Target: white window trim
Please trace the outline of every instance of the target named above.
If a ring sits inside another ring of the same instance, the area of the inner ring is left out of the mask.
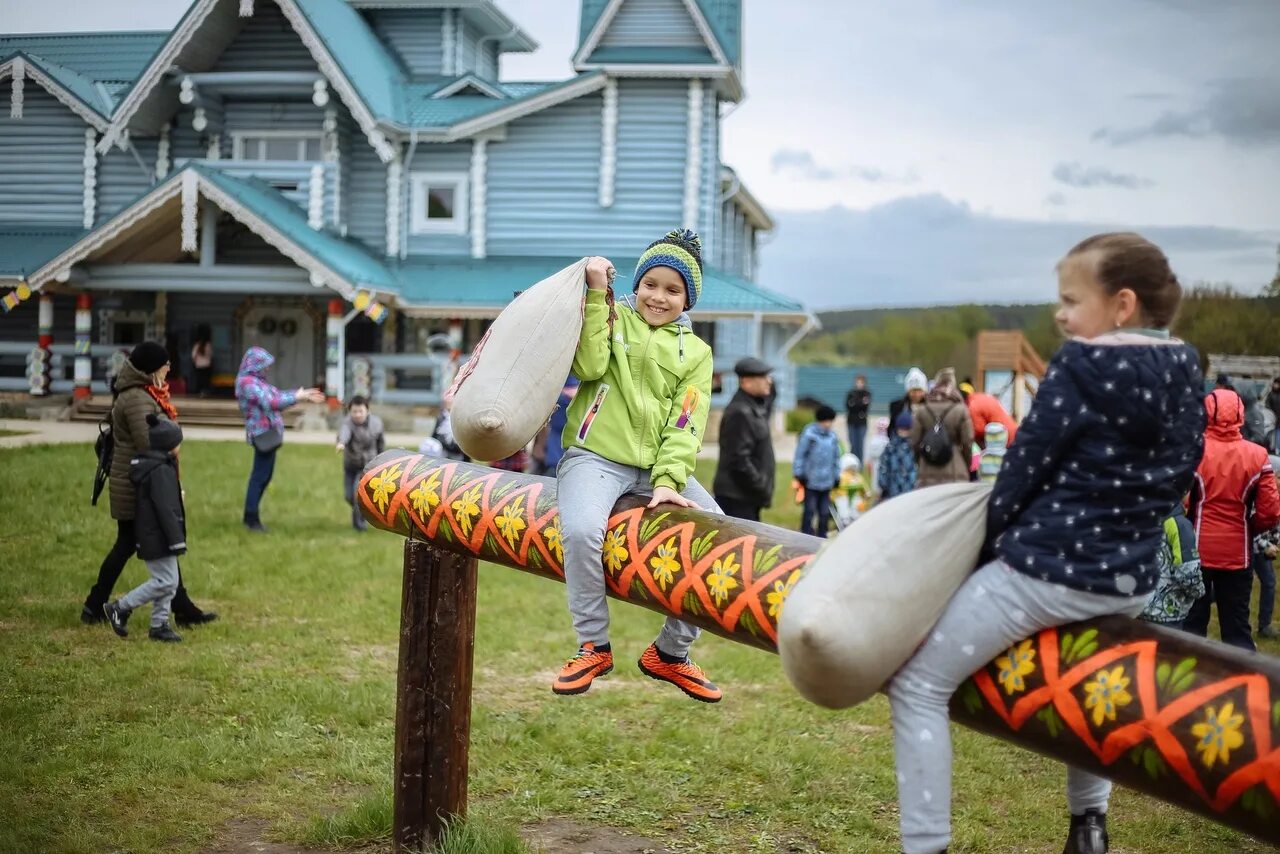
[[[411,173],[410,216],[410,234],[454,234],[463,235],[467,233],[470,214],[468,186],[470,175],[466,172],[416,172]],[[454,214],[451,220],[427,220],[423,206],[427,190],[431,187],[439,187],[452,186],[454,190]]]
[[[232,143],[233,147],[232,158],[238,160],[244,160],[244,142],[246,138],[293,138],[302,141],[316,140],[320,143],[321,155],[320,161],[323,160],[324,149],[323,140],[324,134],[323,130],[312,131],[302,130],[298,131],[274,129],[272,130],[248,130],[233,132],[232,137]],[[300,159],[296,162],[313,162]]]

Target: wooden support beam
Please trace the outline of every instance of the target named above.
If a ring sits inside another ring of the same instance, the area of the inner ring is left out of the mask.
[[[474,558],[448,553],[424,541],[409,539],[405,544],[396,712],[394,778],[393,843],[396,852],[418,852],[439,842],[447,822],[466,813],[468,758],[477,579],[477,562]]]

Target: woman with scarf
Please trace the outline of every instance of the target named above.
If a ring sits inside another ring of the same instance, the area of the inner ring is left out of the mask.
[[[91,624],[105,620],[103,608],[109,600],[114,585],[137,548],[135,524],[136,498],[134,486],[129,477],[130,460],[139,453],[149,449],[149,429],[146,416],[153,414],[177,423],[178,413],[171,401],[166,380],[170,369],[169,355],[163,345],[147,340],[134,348],[113,382],[113,402],[110,418],[114,446],[109,477],[110,511],[117,524],[117,537],[100,568],[98,579],[85,600],[81,615],[81,621]],[[200,609],[190,599],[180,574],[178,589],[172,601],[171,610],[177,623],[185,627],[217,620],[217,613]]]

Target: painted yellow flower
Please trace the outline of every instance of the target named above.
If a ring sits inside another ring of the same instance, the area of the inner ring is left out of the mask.
[[[740,586],[735,577],[740,567],[735,565],[735,555],[731,552],[713,562],[712,571],[708,577],[707,582],[713,597],[716,601],[717,606],[722,607],[730,592]]]
[[[527,526],[523,516],[523,508],[524,496],[518,496],[505,507],[502,513],[496,518],[496,524],[509,545],[514,547],[516,540]]]
[[[1131,703],[1133,698],[1127,690],[1130,680],[1125,673],[1123,666],[1118,666],[1109,671],[1104,669],[1097,672],[1093,680],[1084,684],[1087,695],[1084,708],[1092,710],[1092,719],[1095,726],[1101,726],[1104,720],[1115,721],[1117,710]]]
[[[996,659],[996,665],[999,671],[998,679],[1008,695],[1023,691],[1026,687],[1024,677],[1035,670],[1034,658],[1036,653],[1034,649],[1032,640],[1028,639],[1007,650],[1006,654]]]
[[[654,573],[654,577],[662,591],[665,592],[673,580],[675,572],[681,568],[677,559],[678,550],[675,544],[675,537],[671,537],[665,544],[658,547],[655,557],[649,561]]]
[[[482,484],[477,483],[451,505],[458,521],[464,536],[470,536],[475,517],[479,515],[480,511],[479,504]]]
[[[409,495],[412,506],[419,516],[425,522],[440,501],[439,489],[441,484],[441,471],[438,469],[433,472],[412,491]]]
[[[778,580],[774,581],[773,589],[767,594],[766,599],[769,606],[768,613],[770,617],[779,618],[783,605],[801,575],[801,570],[797,569],[792,571],[785,582]]]
[[[1196,747],[1206,768],[1210,769],[1219,761],[1225,764],[1230,762],[1230,751],[1243,745],[1245,739],[1239,731],[1244,722],[1244,715],[1235,713],[1233,702],[1226,702],[1218,710],[1211,706],[1207,708],[1205,720],[1192,726],[1192,734],[1199,739]]]
[[[603,557],[606,565],[611,572],[617,573],[629,558],[629,554],[625,543],[624,526],[619,527],[607,533],[603,549]]]
[[[557,520],[542,531],[548,548],[555,556],[557,560],[563,562],[563,540],[561,531]]]
[[[391,496],[395,493],[398,481],[402,473],[399,462],[370,479],[369,486],[372,490],[372,499],[381,512],[385,512]]]

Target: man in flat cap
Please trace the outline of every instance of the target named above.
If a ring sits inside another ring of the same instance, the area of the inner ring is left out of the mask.
[[[719,432],[719,457],[714,483],[714,496],[725,514],[752,521],[759,521],[761,510],[771,504],[775,479],[775,460],[769,421],[770,402],[772,395],[772,367],[757,358],[747,356],[734,366],[740,387],[724,411]]]

